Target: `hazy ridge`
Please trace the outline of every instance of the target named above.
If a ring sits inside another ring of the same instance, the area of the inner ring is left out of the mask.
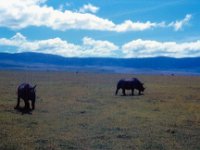
[[[68,58],[49,54],[35,53],[29,52],[31,53],[17,53],[13,54],[7,53],[0,53],[0,69],[10,69],[45,70],[63,70],[92,71],[109,72],[128,73],[133,72],[146,73],[144,72],[155,73],[160,72],[167,73],[173,73],[171,72],[179,73],[200,74],[200,57],[192,58],[172,58],[166,57],[144,58],[129,58],[127,59],[117,58]]]

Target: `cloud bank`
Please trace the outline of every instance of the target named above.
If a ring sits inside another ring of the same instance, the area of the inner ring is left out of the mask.
[[[17,33],[17,34],[9,39],[3,38],[0,39],[0,46],[11,46],[16,48],[18,50],[15,52],[36,52],[52,54],[59,55],[67,57],[116,57],[116,51],[120,48],[114,44],[110,42],[106,41],[96,40],[93,39],[88,37],[84,37],[82,40],[82,45],[76,45],[72,43],[70,43],[59,38],[54,38],[52,39],[31,41],[27,40],[25,36],[20,33]]]
[[[34,26],[38,27],[43,26],[56,30],[65,31],[71,29],[91,30],[106,31],[119,32],[138,31],[142,31],[150,29],[159,28],[173,28],[176,32],[184,27],[190,20],[192,16],[190,14],[186,15],[184,19],[167,23],[165,21],[159,22],[154,22],[148,21],[144,22],[127,20],[119,24],[117,24],[112,21],[108,19],[103,18],[93,15],[100,9],[92,4],[87,4],[82,7],[78,12],[74,12],[70,10],[55,9],[45,4],[46,0],[9,0],[9,2],[5,0],[0,0],[0,15],[1,13],[0,22],[0,27],[6,27],[15,30],[19,30],[30,26]]]
[[[150,40],[145,40],[139,39],[133,40],[120,46],[113,43],[109,41],[98,40],[88,37],[84,37],[82,40],[82,44],[78,45],[68,42],[59,38],[56,38],[44,40],[38,40],[32,41],[28,40],[25,36],[18,32],[17,34],[10,38],[9,39],[5,38],[0,38],[0,46],[9,47],[13,47],[18,50],[15,52],[37,52],[60,55],[67,57],[107,57],[130,58],[153,57],[162,56],[175,57],[179,58],[180,57],[200,57],[200,40],[189,42],[175,43],[177,42],[162,42]]]
[[[159,56],[176,57],[178,58],[183,57],[195,57],[200,56],[200,42],[199,40],[194,42],[185,42],[181,43],[171,42],[163,42],[148,40],[137,39],[127,43],[122,46],[122,50],[125,55],[123,56],[128,57],[155,57]]]

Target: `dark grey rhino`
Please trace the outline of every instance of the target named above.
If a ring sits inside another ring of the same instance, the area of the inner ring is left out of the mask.
[[[30,110],[30,106],[29,101],[30,99],[32,106],[32,110],[36,109],[35,108],[36,92],[35,90],[36,86],[37,85],[33,86],[32,86],[27,83],[22,83],[24,84],[19,85],[17,91],[17,104],[15,108],[15,109],[19,109],[20,103],[20,99],[23,99],[25,104],[24,109],[26,110]]]
[[[143,94],[141,92],[144,92],[145,88],[143,87],[143,83],[141,83],[137,78],[133,78],[131,79],[123,79],[119,80],[117,84],[117,88],[115,94],[116,95],[118,94],[118,90],[121,89],[122,89],[123,96],[124,95],[126,95],[125,90],[132,90],[132,95],[134,95],[134,89],[136,89],[140,92],[138,93],[139,95]]]

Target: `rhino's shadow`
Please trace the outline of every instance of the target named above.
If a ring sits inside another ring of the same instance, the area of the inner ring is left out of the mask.
[[[128,94],[124,95],[122,94],[119,96],[125,97],[129,97],[134,96],[132,97],[137,96],[143,96],[144,94],[142,92],[141,94],[137,94],[131,95],[133,94]]]
[[[23,107],[17,107],[19,108],[14,108],[14,109],[22,114],[22,115],[27,114],[32,115],[32,110],[30,109],[26,109]]]

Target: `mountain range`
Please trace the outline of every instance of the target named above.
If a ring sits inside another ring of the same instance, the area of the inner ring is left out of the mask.
[[[8,53],[0,53],[0,69],[15,69],[19,70],[23,69],[30,70],[57,70],[80,71],[90,71],[107,72],[130,73],[134,72],[135,73],[171,73],[196,74],[200,74],[200,57],[190,58],[175,58],[165,57],[143,58],[126,58],[128,59],[122,58],[77,58],[73,57],[71,58],[48,54],[28,52],[23,53],[16,53],[12,54]]]

